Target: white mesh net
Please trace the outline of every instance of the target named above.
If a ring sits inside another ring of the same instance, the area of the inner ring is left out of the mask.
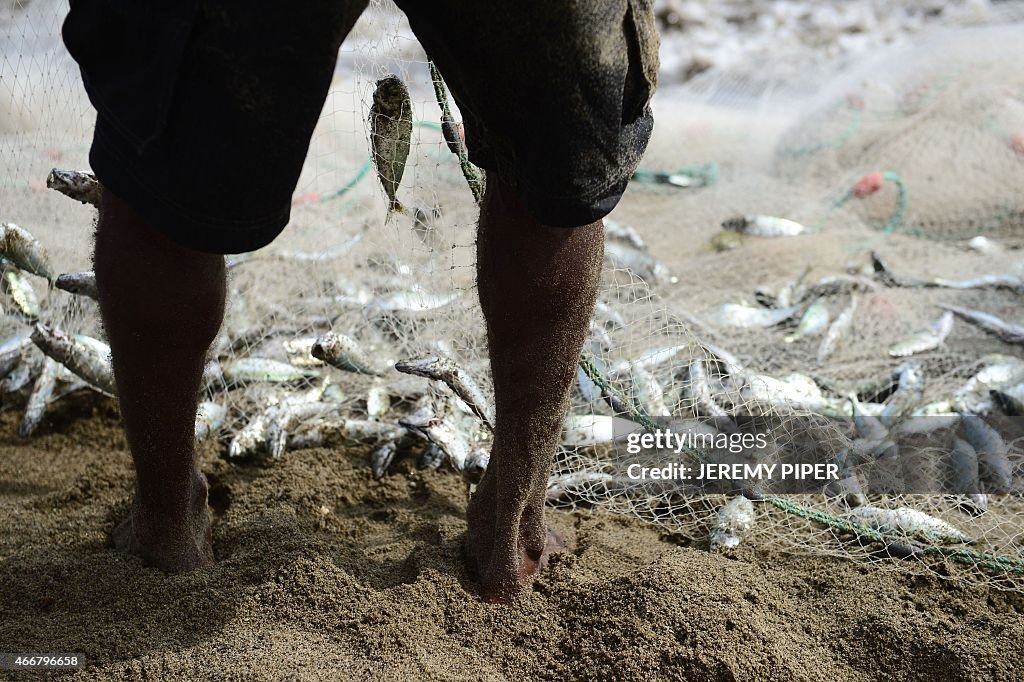
[[[550,503],[632,514],[672,531],[727,547],[735,541],[838,556],[1019,590],[1023,568],[1019,406],[1024,400],[1024,356],[1012,338],[1024,282],[1019,248],[1024,231],[1024,83],[1017,3],[848,3],[716,3],[660,2],[665,83],[655,102],[656,136],[629,192],[611,217],[603,287],[549,489]],[[243,462],[312,446],[362,446],[381,475],[397,457],[418,457],[420,466],[451,465],[472,480],[483,464],[490,431],[442,383],[395,371],[394,363],[435,356],[454,363],[490,399],[486,342],[474,284],[476,205],[457,161],[446,145],[427,61],[400,12],[374,1],[346,43],[294,200],[291,226],[271,247],[230,260],[229,305],[222,336],[213,349],[200,426],[227,456]],[[92,115],[74,64],[59,42],[62,3],[4,1],[0,16],[0,219],[25,227],[45,245],[56,273],[88,271],[93,210],[45,188],[51,168],[86,169]],[[14,338],[4,365],[8,409],[40,408],[81,384],[19,341],[33,319],[71,334],[102,338],[95,302],[20,271],[9,253],[4,278],[5,336]],[[412,215],[388,216],[370,158],[367,119],[375,80],[396,73],[410,88],[414,112],[412,150],[399,194]],[[841,480],[689,481],[630,477],[631,466],[664,467],[670,464],[832,465]],[[651,448],[635,454],[610,438],[631,427],[614,415],[636,424],[702,432],[713,439],[668,454]],[[998,316],[1009,326],[994,333],[968,321],[971,309]],[[714,438],[764,434],[758,444],[733,453]],[[348,371],[311,356],[316,341]],[[951,330],[939,304],[960,306]],[[983,415],[994,432],[958,414]],[[790,49],[786,35],[814,35]],[[747,233],[800,232],[775,238]]]

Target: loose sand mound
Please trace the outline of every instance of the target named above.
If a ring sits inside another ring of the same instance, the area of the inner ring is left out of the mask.
[[[665,536],[640,523],[601,513],[551,513],[556,523],[576,526],[578,551],[555,562],[517,605],[506,607],[481,604],[459,560],[466,502],[457,476],[449,473],[422,473],[405,464],[383,481],[373,481],[362,453],[307,449],[263,466],[230,466],[208,452],[201,462],[211,481],[217,565],[192,575],[167,576],[105,547],[106,532],[127,507],[131,490],[130,460],[112,403],[80,400],[51,416],[42,435],[27,444],[13,436],[16,415],[7,411],[0,424],[0,651],[84,651],[89,664],[82,679],[362,679],[527,679],[650,679],[655,678],[837,680],[874,679],[1013,679],[1024,660],[1024,596],[929,579],[826,558],[804,559],[742,549],[733,559],[707,553],[701,541]]]

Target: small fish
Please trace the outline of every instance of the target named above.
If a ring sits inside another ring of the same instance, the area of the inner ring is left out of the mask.
[[[229,387],[240,387],[255,383],[289,383],[302,381],[318,377],[320,372],[307,368],[296,367],[290,364],[266,358],[235,358],[221,364],[220,371],[223,382]]]
[[[753,528],[755,521],[755,514],[752,502],[744,496],[736,496],[719,510],[711,528],[709,546],[712,551],[731,549],[739,545],[743,537]]]
[[[889,350],[889,355],[896,357],[906,357],[914,354],[936,349],[942,345],[953,328],[954,320],[953,313],[948,311],[931,323],[928,329],[914,334],[894,344]]]
[[[489,462],[490,453],[486,449],[480,448],[476,448],[471,453],[462,472],[462,477],[467,484],[475,486],[481,481]]]
[[[495,423],[494,409],[491,402],[473,378],[452,360],[438,356],[428,356],[419,359],[395,362],[395,369],[400,372],[442,382],[450,388],[452,392],[468,405],[474,414],[478,417],[493,431]]]
[[[239,459],[255,455],[265,451],[267,440],[268,415],[265,410],[252,418],[238,431],[234,435],[229,444],[227,453],[229,459]]]
[[[626,376],[636,366],[649,370],[657,368],[674,359],[679,353],[688,348],[687,344],[678,344],[671,346],[665,346],[650,348],[638,354],[631,360],[622,360],[609,367],[606,375],[608,379],[616,379]]]
[[[356,373],[382,377],[383,372],[375,367],[373,363],[353,338],[333,332],[329,332],[317,339],[310,351],[313,357],[339,369]]]
[[[21,363],[24,351],[33,345],[30,333],[22,332],[3,341],[0,345],[0,375],[6,375],[18,365]]]
[[[29,362],[21,362],[14,367],[0,382],[0,395],[3,395],[16,393],[29,385],[32,381],[35,371],[33,363]]]
[[[949,458],[953,479],[954,492],[958,494],[957,499],[959,507],[964,508],[973,513],[981,514],[987,511],[988,505],[987,495],[981,493],[979,466],[977,454],[974,448],[966,441],[955,437]]]
[[[857,521],[880,532],[898,534],[917,538],[930,543],[948,544],[973,543],[972,539],[964,533],[945,521],[908,507],[902,507],[894,509],[885,509],[867,505],[854,508],[850,513],[851,517]]]
[[[38,428],[55,391],[61,367],[60,363],[48,356],[28,398],[24,414],[18,430],[18,435],[23,438],[30,437]]]
[[[65,273],[58,276],[55,282],[55,287],[72,294],[86,297],[94,300],[98,300],[98,291],[96,283],[95,275],[93,271],[87,271],[76,273]]]
[[[280,458],[285,454],[289,441],[290,432],[298,425],[313,420],[336,415],[339,405],[320,402],[318,398],[321,393],[321,389],[313,389],[305,394],[290,396],[277,405],[269,408],[267,417],[266,438],[266,453],[272,458]]]
[[[19,269],[52,281],[53,277],[52,271],[46,251],[35,237],[26,230],[13,223],[0,223],[0,255],[12,262]]]
[[[432,416],[414,421],[410,420],[400,420],[399,424],[409,430],[419,434],[439,447],[445,454],[453,469],[461,474],[465,471],[471,453],[470,444],[462,431],[456,424],[449,414],[442,417]]]
[[[851,295],[850,302],[846,308],[838,315],[829,327],[824,338],[818,348],[817,359],[819,364],[823,364],[828,357],[835,351],[843,338],[852,326],[858,302],[856,295]]]
[[[570,448],[581,448],[614,442],[618,439],[624,438],[627,434],[643,430],[640,425],[625,418],[600,415],[567,415],[563,423],[561,438],[561,444]]]
[[[634,363],[631,368],[633,395],[635,402],[640,405],[649,417],[667,417],[672,414],[665,403],[664,390],[653,374]]]
[[[714,310],[709,316],[709,320],[713,323],[722,326],[738,328],[768,328],[779,324],[791,318],[799,312],[801,306],[792,306],[780,309],[769,309],[738,304],[727,303]]]
[[[378,479],[382,478],[393,461],[397,452],[397,444],[393,441],[386,441],[373,450],[370,455],[370,460],[371,470],[374,478]]]
[[[89,172],[57,169],[53,168],[47,178],[46,186],[61,193],[70,198],[85,204],[89,204],[98,208],[102,193],[102,187],[93,174]]]
[[[227,409],[222,405],[218,403],[210,401],[204,401],[198,406],[195,424],[195,442],[202,442],[218,433],[225,421],[227,413]]]
[[[446,457],[444,452],[435,443],[428,443],[427,447],[424,448],[417,463],[417,469],[437,470],[444,464]]]
[[[612,268],[626,270],[631,272],[641,279],[652,284],[674,283],[678,281],[677,277],[672,276],[667,267],[648,253],[623,242],[609,241],[605,244],[604,259]]]
[[[384,385],[378,384],[374,384],[367,390],[366,405],[367,415],[371,418],[380,418],[390,409],[391,399],[388,389]]]
[[[12,269],[6,269],[0,282],[4,291],[13,303],[18,312],[29,322],[33,322],[38,319],[40,312],[39,302],[31,283],[16,270]]]
[[[1008,457],[1008,448],[1000,434],[980,417],[971,415],[961,415],[966,440],[977,453],[980,477],[986,484],[986,488],[991,492],[1006,493],[1011,490],[1013,482],[1013,466]]]
[[[281,344],[288,357],[288,362],[297,367],[320,367],[324,365],[323,361],[317,359],[311,355],[312,349],[320,337],[318,336],[310,336],[286,340]]]
[[[379,296],[371,301],[365,308],[367,316],[372,318],[385,316],[396,313],[419,313],[433,311],[451,304],[458,298],[458,294],[435,294],[418,290],[416,291],[397,291]]]
[[[59,362],[98,391],[112,397],[116,395],[116,387],[110,362],[109,347],[97,340],[81,335],[71,338],[61,330],[37,322],[31,336],[32,341],[48,356]]]
[[[689,364],[686,388],[686,395],[690,402],[690,408],[696,416],[722,418],[727,418],[728,414],[724,408],[720,406],[714,398],[714,393],[707,374],[705,362],[700,359],[695,359]]]
[[[590,471],[576,471],[560,474],[549,477],[547,485],[546,499],[551,502],[555,502],[599,488],[605,488],[610,484],[617,481],[616,477],[609,473]]]
[[[806,228],[799,223],[788,219],[762,215],[747,215],[726,220],[721,224],[724,229],[754,236],[769,237],[778,237],[795,236],[807,232]]]
[[[994,315],[957,306],[943,304],[939,306],[955,314],[970,323],[996,336],[1007,343],[1016,344],[1024,344],[1024,325],[1020,325],[1008,323]]]
[[[838,274],[823,277],[803,290],[801,300],[808,298],[818,298],[831,296],[851,294],[855,292],[871,292],[878,289],[878,284],[867,277],[856,275]]]
[[[397,75],[391,74],[377,81],[369,116],[373,157],[380,181],[389,200],[389,217],[392,212],[404,213],[404,208],[398,200],[396,194],[402,180],[411,145],[412,121],[412,106],[408,88]]]
[[[867,500],[857,474],[849,463],[850,450],[844,448],[836,454],[836,463],[838,470],[838,478],[826,484],[825,493],[831,497],[837,498],[846,506],[850,508],[858,507],[867,504]]]
[[[1002,412],[1008,416],[1024,416],[1024,403],[1016,396],[1011,393],[995,390],[991,390],[990,395],[993,401],[999,408]],[[1020,387],[1024,387],[1023,383]]]
[[[992,354],[981,358],[985,365],[962,386],[955,391],[951,401],[957,410],[971,414],[982,414],[990,411],[992,407],[991,391],[1004,389],[1024,381],[1024,361],[1016,357],[999,354]]]
[[[1024,279],[1013,275],[987,275],[961,280],[950,280],[939,278],[935,278],[927,282],[926,286],[937,288],[943,288],[960,290],[983,289],[1004,289],[1024,294]]]
[[[830,321],[830,315],[827,305],[820,301],[816,301],[807,308],[801,318],[797,328],[793,334],[785,336],[784,340],[787,344],[798,340],[819,335],[827,329]]]
[[[600,322],[606,329],[620,329],[626,327],[626,323],[622,315],[608,304],[600,301],[595,303],[594,314],[594,319]]]

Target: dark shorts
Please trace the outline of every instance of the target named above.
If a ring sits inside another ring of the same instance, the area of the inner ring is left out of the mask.
[[[250,3],[237,0],[73,0],[64,27],[64,41],[81,68],[87,91],[98,113],[90,162],[100,181],[176,242],[198,250],[221,253],[249,251],[270,243],[288,223],[292,195],[333,75],[339,46],[365,7],[367,0],[308,0],[297,2]],[[463,115],[471,161],[509,182],[539,222],[556,226],[586,225],[611,212],[645,150],[654,123],[648,105],[656,83],[658,39],[650,0],[433,0],[398,0],[425,50],[440,68]]]

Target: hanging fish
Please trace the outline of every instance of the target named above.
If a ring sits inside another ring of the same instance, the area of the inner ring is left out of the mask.
[[[377,81],[369,116],[372,152],[379,179],[389,200],[389,216],[394,212],[403,213],[405,209],[396,197],[397,191],[402,180],[411,145],[412,121],[412,107],[408,88],[398,76],[391,74]]]

